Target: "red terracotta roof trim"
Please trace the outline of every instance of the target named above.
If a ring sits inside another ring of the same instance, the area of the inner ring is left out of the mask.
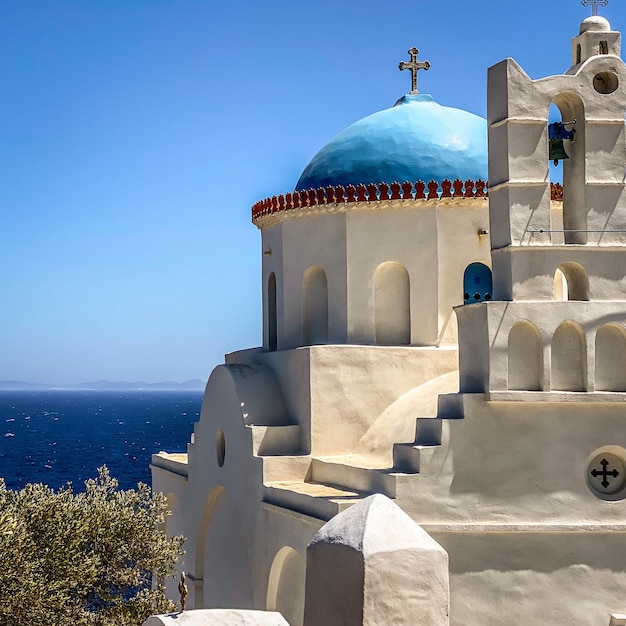
[[[423,182],[419,181],[413,183],[406,181],[402,183],[394,182],[390,185],[383,182],[378,184],[372,183],[368,185],[329,186],[322,188],[290,192],[259,201],[252,206],[252,220],[279,212],[302,208],[332,204],[367,202],[378,202],[386,200],[437,200],[443,198],[486,198],[488,194],[487,183],[482,180],[468,180],[464,182],[458,179],[454,181],[445,180],[440,183],[436,181]],[[563,186],[558,183],[551,183],[551,200],[563,202]]]

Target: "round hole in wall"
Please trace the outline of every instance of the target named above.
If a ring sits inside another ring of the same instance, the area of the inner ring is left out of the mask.
[[[218,466],[222,467],[224,463],[226,451],[225,437],[224,432],[222,428],[218,428],[216,436],[216,451]]]
[[[619,81],[617,76],[615,73],[608,71],[604,71],[595,75],[593,79],[593,87],[598,93],[605,94],[613,93],[619,87]]]
[[[484,300],[486,301],[490,301],[491,299],[491,295],[490,293],[486,293],[484,296]]]
[[[480,293],[474,293],[473,296],[474,300],[478,301],[482,298],[481,297]]]
[[[468,293],[464,293],[464,300],[466,301],[470,299],[470,294]]]
[[[586,482],[593,494],[602,499],[610,501],[620,500],[626,497],[626,450],[617,446],[604,446],[591,454],[587,462],[586,477]]]

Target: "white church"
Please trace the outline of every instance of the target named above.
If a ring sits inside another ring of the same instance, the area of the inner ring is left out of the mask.
[[[620,35],[595,8],[572,41],[572,66],[562,74],[533,81],[512,58],[488,69],[488,119],[442,105],[417,90],[417,71],[429,69],[413,47],[400,67],[412,71],[413,89],[392,107],[359,120],[326,144],[305,168],[293,191],[254,204],[251,218],[262,239],[263,346],[231,353],[212,373],[186,454],[159,453],[152,458],[153,487],[168,494],[172,512],[167,531],[188,537],[179,569],[187,574],[188,609],[232,608],[280,612],[288,625],[411,624],[479,626],[626,625],[626,620],[626,533],[626,67],[620,56]],[[549,163],[555,159],[563,169],[562,185],[550,179]],[[550,105],[559,107],[562,123],[549,123]]]

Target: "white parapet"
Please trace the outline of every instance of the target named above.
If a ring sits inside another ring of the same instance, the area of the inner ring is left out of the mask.
[[[251,610],[225,609],[201,609],[155,616],[151,616],[142,626],[272,626],[290,626],[279,612],[271,612]]]

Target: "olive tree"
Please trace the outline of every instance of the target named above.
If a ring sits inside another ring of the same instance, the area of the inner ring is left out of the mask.
[[[174,565],[181,552],[183,537],[166,537],[164,523],[168,510],[165,495],[151,492],[147,485],[140,483],[134,490],[119,490],[117,481],[102,466],[96,479],[86,481],[84,492],[74,493],[71,483],[56,491],[42,484],[29,484],[19,491],[8,490],[0,478],[0,624],[7,626],[138,626],[150,615],[174,610],[174,604],[165,598],[163,580],[174,573]]]

